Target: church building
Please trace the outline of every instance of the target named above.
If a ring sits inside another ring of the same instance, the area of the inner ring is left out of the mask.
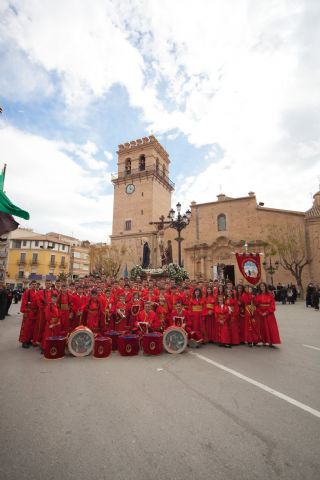
[[[212,278],[218,266],[223,265],[225,276],[237,283],[242,277],[237,265],[235,252],[243,252],[246,242],[250,251],[266,253],[261,260],[269,265],[270,258],[265,247],[271,229],[275,226],[282,226],[289,229],[302,231],[305,236],[306,247],[311,263],[304,268],[303,283],[320,280],[320,192],[315,193],[313,206],[306,212],[292,211],[265,207],[263,203],[258,203],[254,192],[249,192],[245,197],[233,198],[221,193],[211,202],[204,203],[190,202],[191,216],[190,224],[183,230],[182,255],[183,263],[191,278]],[[143,253],[147,248],[149,253],[148,262],[154,268],[160,267],[163,253],[169,242],[172,246],[174,263],[178,261],[177,232],[166,225],[162,229],[159,222],[162,217],[166,222],[171,207],[171,195],[174,189],[174,184],[169,177],[170,160],[168,154],[153,135],[119,145],[118,156],[118,173],[111,176],[114,187],[113,227],[111,238],[112,245],[117,246],[123,253],[123,263],[120,271],[130,270],[133,266],[143,264]],[[280,267],[272,277],[262,267],[262,278],[269,282],[294,282],[292,275]],[[270,260],[274,264],[278,257],[274,256]]]

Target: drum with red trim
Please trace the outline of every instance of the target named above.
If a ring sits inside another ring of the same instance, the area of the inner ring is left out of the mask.
[[[163,337],[162,333],[156,332],[151,332],[153,333],[148,333],[143,336],[142,341],[142,348],[144,353],[148,355],[159,355],[162,353],[163,349]]]
[[[164,331],[163,338],[163,346],[165,350],[169,353],[176,354],[182,353],[187,347],[188,341],[187,332],[182,328],[173,326]]]
[[[139,351],[139,336],[137,335],[132,334],[128,335],[122,335],[118,337],[118,350],[121,356],[131,356],[138,355]]]
[[[107,337],[111,338],[112,342],[112,351],[114,351],[118,350],[118,339],[122,332],[121,332],[110,330],[105,333],[104,336]]]
[[[91,354],[94,347],[94,335],[91,329],[83,325],[81,325],[74,329],[74,330],[70,335],[68,339],[68,348],[71,354],[77,357],[82,357]]]
[[[45,342],[44,355],[45,359],[57,359],[62,358],[65,356],[65,352],[66,342],[67,338],[64,336],[55,336],[51,337],[48,337]]]
[[[105,358],[109,356],[111,352],[112,348],[112,341],[110,337],[97,337],[95,338],[94,351],[93,356],[96,358]]]

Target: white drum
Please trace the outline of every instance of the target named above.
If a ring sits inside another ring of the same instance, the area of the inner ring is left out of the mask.
[[[164,331],[163,338],[163,346],[165,350],[169,353],[174,354],[179,354],[183,352],[187,348],[188,340],[187,334],[183,328],[173,326]]]

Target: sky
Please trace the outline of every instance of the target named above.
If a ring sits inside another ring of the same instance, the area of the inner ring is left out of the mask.
[[[18,220],[21,225],[42,233],[54,231],[92,241],[106,241],[112,229],[113,189],[109,176],[117,170],[117,146],[121,144],[153,133],[171,156],[170,175],[176,186],[172,202],[180,201],[186,211],[191,201],[199,203],[214,201],[219,193],[234,197],[247,195],[250,190],[268,207],[305,211],[312,206],[312,194],[319,190],[320,158],[320,2],[315,0],[85,0],[0,0],[0,104],[3,110],[0,120],[0,164],[7,164],[5,190],[12,202],[30,212],[30,221]]]

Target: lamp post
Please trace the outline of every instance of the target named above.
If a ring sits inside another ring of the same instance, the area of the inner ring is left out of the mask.
[[[189,225],[191,217],[191,212],[189,209],[181,216],[181,204],[178,202],[176,206],[177,210],[177,214],[174,209],[170,210],[168,215],[169,221],[169,227],[175,229],[178,233],[178,237],[175,239],[178,243],[178,263],[180,267],[182,267],[181,248],[181,244],[184,239],[181,236],[181,231]]]
[[[265,271],[270,275],[271,279],[271,284],[273,287],[273,275],[275,274],[279,267],[279,263],[277,260],[273,266],[271,256],[269,256],[269,262],[265,261],[262,264],[264,268]]]

